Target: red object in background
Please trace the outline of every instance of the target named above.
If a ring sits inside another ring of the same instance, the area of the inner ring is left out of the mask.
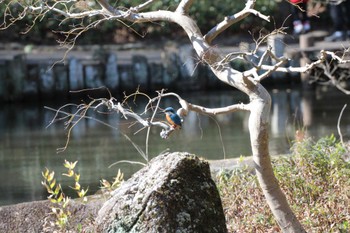
[[[291,3],[296,4],[302,3],[306,3],[309,1],[307,0],[290,0]]]

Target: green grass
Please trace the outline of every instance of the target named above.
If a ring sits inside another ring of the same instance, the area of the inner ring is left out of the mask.
[[[308,232],[350,232],[350,163],[343,160],[343,155],[347,153],[344,147],[333,136],[322,138],[316,142],[309,139],[305,139],[299,142],[295,142],[291,149],[292,156],[273,158],[274,172],[292,208],[296,215]],[[216,182],[219,189],[223,204],[228,228],[230,232],[278,232],[280,231],[267,204],[260,188],[256,177],[249,168],[244,167],[230,172],[223,172],[217,175]]]

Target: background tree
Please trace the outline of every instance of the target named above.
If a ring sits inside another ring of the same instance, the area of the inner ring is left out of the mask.
[[[324,62],[330,57],[340,63],[348,62],[331,52],[321,51],[317,60],[302,67],[283,67],[289,59],[282,57],[277,57],[269,46],[262,55],[257,53],[258,49],[266,40],[269,36],[280,33],[284,33],[283,29],[277,29],[266,35],[261,35],[256,41],[255,48],[248,52],[243,52],[224,54],[219,47],[213,44],[213,40],[229,28],[248,17],[256,17],[266,22],[270,22],[270,17],[255,9],[256,0],[248,0],[242,9],[223,18],[212,27],[207,30],[199,27],[196,21],[196,13],[195,6],[202,6],[199,1],[189,0],[175,1],[170,5],[166,5],[164,1],[150,0],[140,3],[122,5],[119,1],[115,2],[104,0],[88,0],[84,1],[68,0],[42,0],[20,1],[11,0],[6,2],[3,19],[2,28],[8,28],[26,16],[31,19],[28,30],[32,29],[40,20],[51,20],[46,16],[50,13],[52,17],[63,23],[70,19],[70,26],[56,29],[63,37],[61,43],[70,49],[74,47],[78,37],[82,34],[106,21],[116,21],[128,26],[141,23],[147,24],[157,22],[171,23],[180,26],[187,36],[200,60],[208,66],[219,80],[243,92],[249,96],[250,102],[246,104],[235,104],[220,108],[208,108],[189,103],[178,95],[174,93],[160,93],[158,98],[149,101],[153,102],[162,97],[172,95],[177,97],[181,106],[178,112],[184,119],[189,111],[194,111],[198,113],[211,115],[226,114],[238,111],[249,111],[249,124],[250,140],[256,173],[261,187],[273,214],[281,229],[285,232],[306,232],[289,206],[285,196],[281,190],[272,169],[268,146],[269,138],[268,131],[271,101],[270,95],[260,82],[276,71],[287,72],[305,72]],[[144,120],[138,115],[123,108],[123,104],[111,98],[94,100],[88,105],[82,107],[78,112],[84,114],[85,110],[92,107],[96,108],[105,104],[109,109],[121,112],[125,116],[132,116],[146,127],[157,126],[164,128],[161,135],[166,138],[174,129],[163,123],[150,120]],[[251,66],[246,71],[238,71],[230,66],[230,61],[237,59],[243,60]],[[272,61],[273,66],[267,61]],[[213,12],[219,12],[218,8]]]
[[[127,39],[139,39],[141,34],[145,39],[150,40],[156,38],[177,38],[184,36],[175,24],[170,24],[166,22],[160,22],[149,24],[134,24],[128,25],[133,29],[131,30],[121,24],[117,24],[112,20],[106,20],[91,30],[85,33],[79,41],[79,44],[100,43],[128,42]],[[0,31],[0,40],[4,42],[20,42],[38,44],[44,43],[49,44],[55,44],[57,39],[62,39],[60,35],[51,31],[59,28],[67,31],[72,21],[62,21],[60,17],[52,11],[46,13],[44,18],[41,18],[40,23],[36,23],[31,30],[31,33],[22,33],[24,28],[28,27],[28,25],[32,25],[33,15],[23,15],[23,18],[6,31]],[[196,1],[190,10],[190,14],[195,18],[198,25],[202,30],[208,30],[216,25],[217,20],[238,11],[244,7],[245,3],[243,0],[238,2],[227,0],[222,0],[213,2],[202,2]],[[267,22],[261,22],[257,17],[252,17],[239,24],[230,26],[230,33],[236,33],[260,30],[262,26],[269,26]],[[266,14],[275,16],[278,14],[276,1],[264,0],[260,0],[254,8]],[[169,9],[175,9],[179,1],[167,1],[159,1],[149,6],[148,10]],[[144,1],[136,0],[131,2],[127,0],[119,0],[117,5],[129,8],[142,3]],[[0,4],[0,14],[2,17],[8,6],[7,4]],[[13,13],[21,9],[13,4],[12,9]],[[92,7],[97,4],[91,0],[88,4]],[[138,33],[132,33],[133,30]]]

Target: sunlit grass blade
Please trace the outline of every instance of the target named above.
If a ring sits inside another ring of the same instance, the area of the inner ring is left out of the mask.
[[[147,163],[148,161],[148,160],[147,156],[141,148],[135,143],[125,134],[122,135],[133,145],[133,146],[144,159]]]
[[[116,162],[108,166],[110,167],[107,168],[111,168],[111,167],[121,163],[137,164],[139,165],[146,166],[147,164],[137,161],[123,160]]]

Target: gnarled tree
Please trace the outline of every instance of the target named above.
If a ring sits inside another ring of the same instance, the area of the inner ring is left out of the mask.
[[[228,85],[234,87],[248,95],[250,100],[249,104],[237,104],[221,108],[208,108],[189,103],[176,94],[170,93],[161,94],[160,96],[168,95],[176,95],[182,107],[178,111],[184,119],[188,111],[213,115],[231,113],[237,111],[246,111],[250,113],[249,122],[250,141],[257,176],[261,187],[274,216],[280,227],[285,232],[306,232],[291,209],[273,173],[269,152],[269,123],[271,100],[270,95],[260,82],[275,71],[288,72],[305,72],[324,62],[329,55],[340,63],[348,62],[333,53],[321,50],[318,60],[301,67],[284,67],[288,59],[275,56],[269,47],[261,56],[257,52],[259,47],[267,37],[263,37],[256,42],[256,47],[252,51],[226,54],[222,53],[217,46],[212,45],[213,40],[231,26],[248,17],[258,17],[265,21],[270,21],[269,17],[254,9],[255,0],[247,0],[245,7],[240,11],[228,16],[207,32],[202,32],[189,12],[195,1],[191,0],[180,0],[175,10],[161,9],[154,11],[147,11],[152,4],[157,4],[158,0],[148,0],[141,4],[130,7],[117,6],[118,2],[103,0],[88,0],[84,1],[74,0],[45,0],[15,1],[7,1],[2,28],[6,28],[20,19],[29,14],[33,15],[33,23],[43,19],[48,12],[54,12],[62,21],[73,20],[75,26],[65,31],[61,31],[67,38],[62,42],[72,48],[80,35],[90,29],[107,20],[113,20],[126,23],[146,23],[158,21],[170,22],[179,25],[185,32],[195,51],[202,62],[208,65],[217,78]],[[165,129],[162,136],[166,138],[172,129],[165,124],[146,121],[136,114],[125,110],[120,104],[109,100],[101,100],[99,104],[103,104],[127,116],[133,117],[146,127],[159,126]],[[234,69],[230,65],[230,60],[240,59],[250,64],[252,68],[242,72]],[[283,30],[275,30],[270,34],[283,33]],[[273,65],[267,62],[273,60]]]

